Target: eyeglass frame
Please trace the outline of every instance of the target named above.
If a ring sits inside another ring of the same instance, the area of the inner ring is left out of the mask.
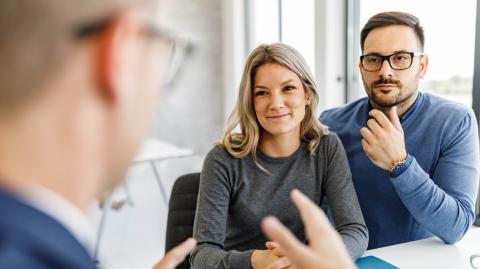
[[[415,52],[399,51],[389,55],[385,55],[385,56],[373,53],[374,54],[365,54],[360,56],[360,63],[362,67],[362,69],[368,72],[375,72],[381,69],[383,65],[384,62],[387,61],[391,69],[396,70],[406,70],[410,68],[412,66],[414,57],[418,57],[416,56],[423,57],[425,53]],[[411,60],[409,66],[405,68],[394,68],[390,60],[391,57],[400,54],[407,54],[411,56]],[[368,70],[364,67],[363,60],[365,56],[376,56],[381,58],[382,60],[380,65],[378,69],[372,70]]]
[[[187,54],[188,55],[192,50],[192,46],[188,40],[179,37],[166,29],[163,28],[152,22],[152,20],[145,19],[144,26],[141,30],[149,37],[164,39],[167,43],[171,44],[171,50],[172,54],[169,61],[169,65],[173,68],[167,74],[164,85],[171,85],[180,68],[181,64]],[[75,33],[75,39],[81,39],[86,38],[96,34],[104,30],[113,21],[113,15],[90,23],[83,24],[76,28]],[[178,51],[182,52],[179,57],[175,57],[175,53],[173,53]]]

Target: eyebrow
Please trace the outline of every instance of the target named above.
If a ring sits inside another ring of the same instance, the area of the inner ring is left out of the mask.
[[[391,53],[387,55],[390,55],[400,53],[406,53],[415,52],[415,50],[410,51],[404,50],[396,50],[398,51],[394,51]],[[370,52],[372,53],[366,53],[363,55],[376,55],[383,56],[385,55],[380,53],[374,52]]]
[[[283,86],[292,82],[294,82],[294,79],[291,79],[287,80],[281,83],[280,85]],[[268,89],[268,87],[261,85],[258,85],[254,86],[254,89],[260,88],[261,89]]]
[[[282,83],[281,84],[282,86],[286,84],[288,84],[295,81],[293,80],[295,79],[290,79],[286,81],[285,81]]]

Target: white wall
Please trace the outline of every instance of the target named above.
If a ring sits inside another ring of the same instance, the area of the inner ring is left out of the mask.
[[[223,62],[222,19],[222,0],[160,0],[161,9],[159,18],[162,24],[168,26],[176,33],[188,38],[193,46],[193,52],[191,57],[187,59],[182,67],[174,85],[165,91],[159,102],[151,132],[152,137],[158,138],[182,147],[193,149],[198,154],[203,154],[213,147],[213,142],[222,135],[224,118],[223,113],[223,77],[222,66]]]

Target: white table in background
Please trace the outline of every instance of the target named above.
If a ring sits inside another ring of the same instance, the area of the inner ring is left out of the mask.
[[[435,237],[386,247],[369,250],[363,256],[368,256],[372,255],[382,259],[402,269],[419,269],[423,268],[434,269],[471,269],[470,262],[470,256],[473,254],[480,254],[480,228],[472,228],[467,233],[462,240],[453,245],[449,245],[442,242],[439,238]]]
[[[168,204],[168,196],[164,187],[161,180],[160,174],[154,162],[177,158],[191,156],[193,153],[193,151],[189,149],[181,148],[166,142],[159,140],[150,138],[146,139],[143,145],[135,158],[133,162],[134,166],[136,164],[148,162],[151,166],[160,189],[160,191],[165,203]]]
[[[189,156],[193,154],[193,150],[178,147],[172,144],[157,139],[149,138],[144,141],[142,146],[133,161],[132,165],[143,163],[149,163],[154,173],[155,177],[160,189],[160,194],[168,208],[168,197],[160,176],[160,174],[155,164],[156,161],[160,161]],[[112,203],[112,192],[107,198],[103,207],[99,227],[97,233],[97,238],[94,253],[94,259],[97,264],[99,264],[98,258],[101,240],[106,219],[109,208]],[[133,206],[133,201],[132,201],[127,181],[125,179],[121,186],[124,188],[127,195],[127,203]]]

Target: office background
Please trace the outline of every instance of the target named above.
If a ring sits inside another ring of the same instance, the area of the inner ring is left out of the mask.
[[[303,54],[315,75],[320,94],[319,111],[344,104],[365,95],[358,70],[358,58],[360,54],[359,39],[360,30],[370,16],[382,11],[404,11],[417,15],[424,26],[426,39],[425,51],[430,57],[429,71],[420,86],[421,90],[440,95],[472,107],[480,119],[480,26],[480,15],[477,0],[440,1],[346,0],[161,0],[158,17],[161,23],[188,40],[191,46],[191,53],[185,53],[174,82],[166,87],[158,105],[150,136],[177,146],[193,150],[193,156],[162,161],[155,163],[168,192],[177,177],[184,173],[200,171],[204,155],[212,148],[214,141],[221,138],[226,120],[234,105],[245,58],[257,44],[281,41],[293,46]],[[130,195],[134,204],[109,213],[99,250],[100,261],[104,268],[149,268],[153,262],[163,255],[167,206],[160,196],[150,166],[141,164],[132,166],[126,179],[129,187],[128,194],[122,186],[114,194],[119,200]],[[91,210],[94,222],[98,227],[102,212],[95,208]]]

